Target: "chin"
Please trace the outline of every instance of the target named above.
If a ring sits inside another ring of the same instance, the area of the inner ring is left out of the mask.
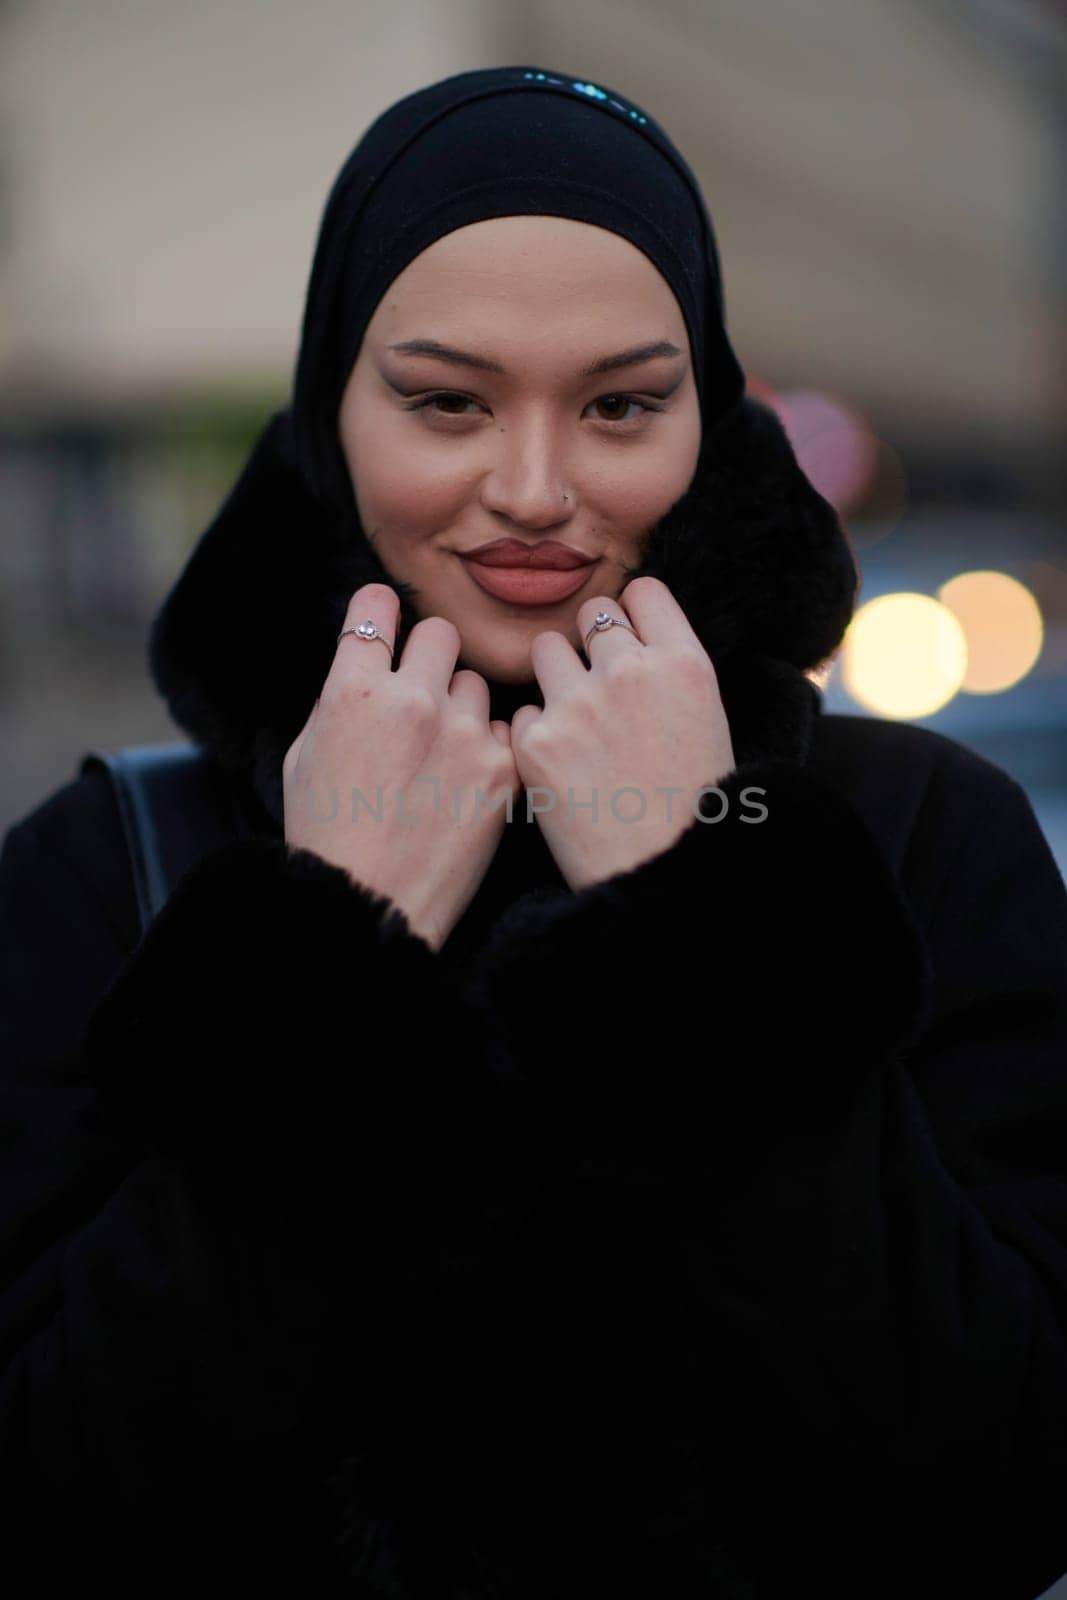
[[[526,653],[522,657],[510,658],[477,652],[469,654],[464,650],[460,664],[479,673],[490,682],[512,684],[535,683],[535,678]]]
[[[575,614],[555,617],[550,616],[550,607],[539,608],[541,614],[516,619],[491,627],[468,625],[466,632],[460,627],[463,643],[457,664],[475,670],[489,681],[504,684],[537,683],[530,659],[530,646],[537,633],[550,630],[563,634],[576,649],[577,631]]]

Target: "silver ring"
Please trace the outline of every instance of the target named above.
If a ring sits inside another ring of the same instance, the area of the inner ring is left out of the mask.
[[[336,644],[347,634],[351,634],[362,640],[372,641],[377,640],[383,643],[388,650],[391,658],[393,654],[394,646],[372,621],[368,619],[360,623],[357,627],[344,629],[338,634]]]
[[[636,631],[630,622],[601,611],[597,613],[593,626],[586,635],[584,641],[587,655],[589,641],[594,633],[603,632],[614,626],[621,626],[628,629],[638,638]]]

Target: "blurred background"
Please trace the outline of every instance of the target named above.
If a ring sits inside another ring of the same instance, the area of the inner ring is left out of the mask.
[[[268,414],[287,402],[314,239],[332,177],[369,122],[397,97],[457,70],[502,63],[562,69],[647,104],[687,155],[704,189],[723,257],[729,330],[753,391],[778,408],[809,477],[840,510],[863,569],[860,608],[823,684],[827,710],[905,719],[945,732],[1000,764],[1025,786],[1063,871],[1067,863],[1067,19],[1058,0],[489,0],[182,0],[0,0],[0,831],[73,776],[86,749],[181,737],[146,676],[148,621],[237,474]]]

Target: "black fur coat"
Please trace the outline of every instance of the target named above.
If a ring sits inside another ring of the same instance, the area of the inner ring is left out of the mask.
[[[36,1593],[77,1581],[116,1595],[245,1595],[278,1600],[778,1600],[778,1596],[1032,1600],[1067,1563],[1067,894],[1023,791],[1001,770],[932,731],[824,712],[808,672],[836,649],[855,603],[856,568],[836,516],[802,476],[774,413],[750,399],[653,536],[642,568],[669,583],[714,660],[737,759],[722,820],[697,819],[671,849],[634,870],[572,895],[520,806],[469,910],[436,956],[391,908],[282,836],[280,762],[318,695],[351,591],[383,572],[366,542],[332,526],[293,473],[286,413],[278,414],[163,607],[151,634],[151,671],[179,726],[215,757],[259,835],[212,851],[188,872],[142,941],[116,806],[99,772],[73,780],[7,834],[0,866],[4,1166],[0,1482],[6,1575],[31,1566]],[[538,696],[493,685],[494,716]],[[758,786],[768,815],[755,827],[739,800]],[[403,590],[399,650],[414,616]]]

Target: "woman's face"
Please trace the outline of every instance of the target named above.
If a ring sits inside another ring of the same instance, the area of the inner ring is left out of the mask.
[[[529,646],[539,631],[560,630],[581,650],[575,616],[584,599],[621,593],[654,525],[686,491],[694,475],[701,439],[700,414],[684,317],[669,285],[642,251],[611,231],[565,218],[523,215],[479,221],[436,239],[396,277],[374,312],[342,397],[338,428],[363,527],[391,577],[412,585],[411,601],[419,617],[445,616],[461,636],[460,662],[499,682],[532,682]],[[506,538],[519,543],[520,570],[465,560],[480,547]],[[568,547],[589,564],[548,571],[551,542]],[[591,367],[628,352],[630,358],[594,373]],[[443,347],[438,353],[400,348],[414,343]]]

